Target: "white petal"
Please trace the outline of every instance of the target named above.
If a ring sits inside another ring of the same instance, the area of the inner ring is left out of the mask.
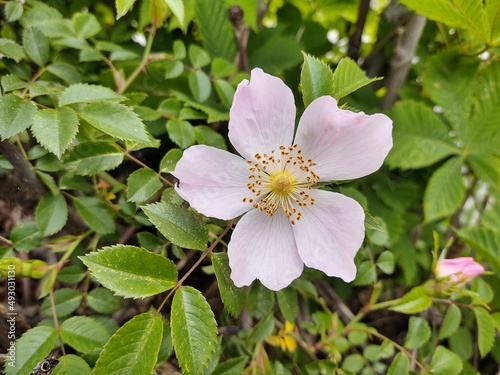
[[[232,144],[239,153],[247,159],[252,159],[256,153],[265,153],[269,154],[272,149],[277,150],[280,145],[290,146],[293,139],[296,109],[292,92],[281,79],[265,73],[260,68],[252,69],[250,82],[244,80],[238,85],[230,111],[229,130],[229,138]]]
[[[354,200],[341,194],[314,189],[308,192],[315,200],[315,204],[299,208],[303,217],[292,226],[300,256],[306,266],[323,271],[329,276],[339,277],[348,282],[354,280],[356,273],[356,268],[354,262],[354,258],[364,239],[364,213],[362,207]]]
[[[290,222],[282,210],[277,210],[272,217],[258,209],[253,209],[243,216],[237,224],[232,234],[228,247],[229,264],[231,269],[231,278],[237,286],[250,285],[255,279],[259,279],[263,285],[272,290],[279,290],[286,287],[302,273],[303,263],[298,254]]]
[[[189,202],[197,211],[207,216],[225,220],[233,219],[252,208],[251,204],[243,202],[243,198],[252,194],[247,187],[249,171],[245,160],[238,156],[213,147],[202,145],[196,145],[185,150],[182,157],[177,164],[175,170],[172,174],[179,180],[176,190],[182,198]]]
[[[362,177],[372,173],[379,169],[392,146],[392,121],[383,114],[366,115],[362,112],[357,113],[347,110],[339,109],[335,100],[327,95],[313,101],[306,109],[300,119],[295,141],[303,151],[306,160],[310,158],[318,165],[312,169],[319,176],[321,181],[346,180]]]

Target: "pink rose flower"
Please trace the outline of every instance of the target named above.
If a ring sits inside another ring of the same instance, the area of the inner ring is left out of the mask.
[[[468,283],[474,278],[484,272],[486,270],[471,257],[459,257],[452,259],[444,259],[437,262],[435,270],[435,274],[438,279],[442,279],[449,278],[449,281],[461,285]]]
[[[250,285],[257,278],[269,289],[279,290],[287,286],[302,273],[304,265],[351,282],[356,274],[354,258],[364,239],[364,211],[356,201],[341,194],[317,189],[317,183],[339,180],[348,180],[365,176],[379,169],[392,146],[392,121],[383,114],[370,115],[339,109],[335,99],[326,95],[316,99],[306,109],[300,119],[297,131],[294,135],[296,111],[292,91],[278,78],[267,74],[257,68],[252,70],[250,82],[245,79],[238,85],[230,111],[229,140],[242,157],[205,145],[196,145],[185,150],[173,173],[180,181],[175,190],[198,211],[206,216],[227,220],[243,215],[236,225],[228,245],[228,253],[232,279],[236,286]]]

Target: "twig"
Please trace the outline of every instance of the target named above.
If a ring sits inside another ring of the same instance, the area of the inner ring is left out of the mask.
[[[387,82],[386,86],[387,90],[386,94],[382,101],[382,110],[390,109],[394,104],[397,98],[397,94],[399,90],[403,85],[405,81],[417,46],[426,23],[426,17],[414,13],[410,17],[406,26],[406,30],[401,35],[394,50],[389,71],[387,78]]]
[[[370,0],[361,0],[359,7],[357,22],[356,23],[354,33],[350,36],[349,41],[347,56],[351,58],[355,61],[359,59],[360,55],[360,51],[362,39],[363,30],[366,22],[368,13],[370,6]]]

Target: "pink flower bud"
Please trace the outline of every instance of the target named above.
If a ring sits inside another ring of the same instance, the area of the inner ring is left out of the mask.
[[[452,283],[457,283],[461,285],[468,283],[474,278],[484,272],[484,268],[471,257],[459,257],[452,259],[444,259],[438,261],[435,270],[435,276],[439,279],[449,278]]]

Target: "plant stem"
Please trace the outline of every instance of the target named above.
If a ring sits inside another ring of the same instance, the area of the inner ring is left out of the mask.
[[[158,307],[157,312],[161,311],[161,310],[169,298],[173,295],[175,291],[181,287],[183,283],[189,276],[214,249],[225,235],[231,228],[234,222],[231,220],[223,231],[211,245],[201,256],[198,260],[186,273],[176,284],[174,287],[162,302],[160,306]]]

